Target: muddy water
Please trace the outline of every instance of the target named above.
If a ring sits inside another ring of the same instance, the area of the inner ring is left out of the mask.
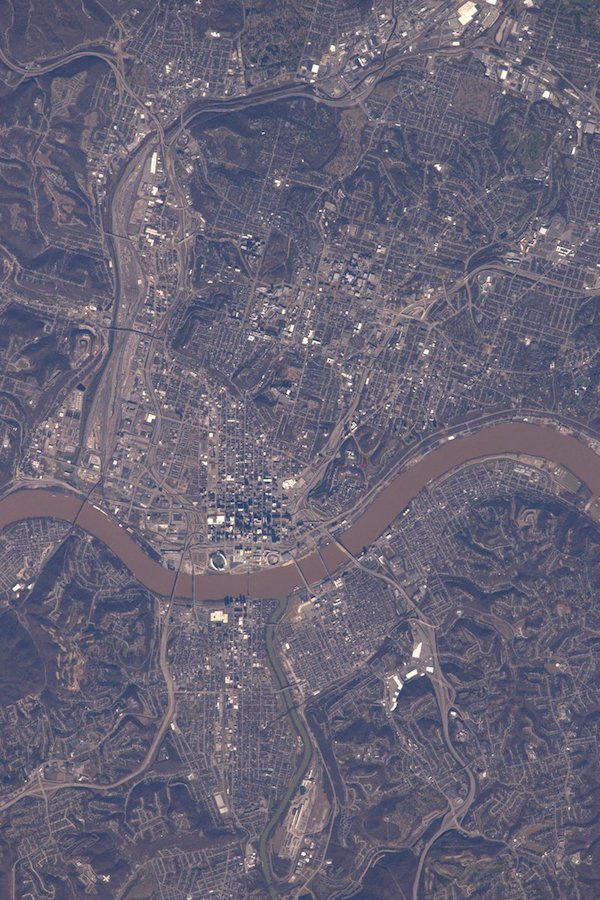
[[[0,531],[15,522],[34,517],[54,517],[74,523],[103,542],[130,570],[142,584],[159,594],[210,600],[243,594],[254,597],[279,597],[300,586],[317,582],[340,568],[349,559],[340,548],[332,543],[325,544],[319,551],[294,562],[248,574],[223,574],[177,575],[151,559],[128,533],[99,509],[74,494],[46,489],[23,489],[0,500]],[[593,495],[600,497],[600,456],[580,440],[549,427],[523,423],[509,423],[492,426],[481,431],[456,438],[431,451],[395,477],[370,503],[341,537],[340,542],[354,555],[380,536],[426,485],[460,465],[475,459],[505,453],[523,453],[564,465],[588,486]]]

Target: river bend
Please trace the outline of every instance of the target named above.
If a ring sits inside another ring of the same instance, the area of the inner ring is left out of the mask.
[[[477,459],[505,454],[524,454],[563,465],[576,475],[596,497],[600,497],[600,456],[582,440],[547,426],[521,422],[494,425],[447,441],[429,452],[395,476],[338,537],[338,543],[328,541],[317,551],[279,566],[246,573],[226,573],[178,574],[152,559],[121,525],[98,508],[75,493],[58,490],[29,488],[16,490],[0,501],[0,530],[22,520],[38,517],[50,517],[71,522],[103,542],[129,569],[144,586],[161,595],[202,600],[217,600],[242,594],[255,598],[280,597],[303,585],[315,585],[340,569],[349,561],[340,544],[353,556],[377,539],[427,485],[461,465]]]

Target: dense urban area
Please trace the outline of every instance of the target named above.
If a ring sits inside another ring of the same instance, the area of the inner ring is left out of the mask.
[[[199,900],[356,898],[360,900],[587,900],[600,895],[599,747],[600,509],[600,7],[597,0],[171,0],[4,0],[0,10],[0,897],[10,900]]]

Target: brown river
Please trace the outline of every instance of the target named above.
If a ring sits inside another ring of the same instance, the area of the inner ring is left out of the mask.
[[[106,514],[74,493],[47,489],[21,489],[0,500],[0,530],[16,522],[35,517],[52,517],[73,523],[100,540],[124,563],[138,580],[149,589],[162,595],[205,600],[217,600],[242,594],[256,598],[279,597],[303,585],[316,584],[337,571],[348,562],[348,556],[333,542],[325,543],[319,550],[292,562],[248,573],[227,573],[177,574],[151,559],[129,533]],[[600,497],[600,456],[581,440],[550,427],[520,422],[494,425],[480,431],[458,437],[435,448],[402,471],[370,501],[366,507],[337,539],[352,554],[357,554],[381,535],[425,486],[457,467],[472,460],[506,453],[525,454],[563,465],[585,483],[594,496]]]

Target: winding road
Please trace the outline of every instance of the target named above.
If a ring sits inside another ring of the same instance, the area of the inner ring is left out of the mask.
[[[434,448],[415,450],[400,472],[387,480],[350,517],[350,524],[330,538],[325,530],[319,547],[281,565],[243,573],[237,571],[221,574],[176,572],[159,565],[134,538],[125,524],[111,518],[90,500],[68,489],[20,487],[0,500],[0,530],[25,519],[47,517],[68,521],[98,539],[126,565],[138,582],[161,596],[199,601],[217,601],[242,594],[254,598],[284,597],[296,588],[315,586],[351,563],[360,565],[359,555],[388,528],[426,486],[461,466],[480,459],[509,454],[530,456],[566,467],[586,485],[592,496],[600,499],[600,457],[585,440],[548,425],[520,421],[494,424],[465,433],[446,434],[443,442]],[[102,231],[113,262],[115,281],[113,320],[105,354],[84,400],[81,447],[91,446],[102,450],[104,470],[110,458],[118,426],[120,390],[134,343],[129,332],[145,293],[141,268],[127,230],[142,168],[152,149],[159,149],[174,193],[180,199],[171,156],[180,133],[197,118],[263,106],[276,100],[309,99],[316,103],[340,108],[357,106],[402,60],[429,51],[455,56],[464,52],[464,47],[442,49],[420,47],[414,52],[401,45],[384,57],[377,71],[366,72],[363,82],[345,95],[334,97],[320,93],[316,87],[304,84],[271,85],[242,96],[199,100],[190,104],[168,126],[150,115],[154,127],[141,141],[114,180],[106,204]],[[26,795],[46,798],[48,793],[69,787],[109,791],[147,769],[176,711],[175,688],[167,665],[168,611],[161,630],[160,663],[169,696],[163,719],[141,766],[112,785],[72,782],[53,784],[39,775],[21,791],[8,799],[0,808],[6,808]],[[285,676],[273,647],[274,630],[286,607],[282,600],[273,622],[267,626],[267,652],[295,730],[303,737],[304,753],[296,774],[261,836],[259,853],[274,896],[268,844],[272,831],[310,762],[313,746],[296,712]],[[129,93],[133,101],[143,106],[125,78],[122,58],[94,45],[34,67],[17,65],[0,50],[0,60],[21,80],[36,78],[83,57],[97,57],[110,66],[120,90]],[[445,831],[455,826],[470,807],[476,784],[468,769],[468,794],[447,812],[421,854],[412,894],[417,898],[424,860],[432,843]],[[464,279],[492,269],[516,274],[490,247],[473,256]],[[450,703],[447,685],[441,674],[434,685],[447,747],[459,766],[463,762],[453,747],[448,731],[447,714]],[[435,647],[435,633],[425,621],[430,644]],[[182,240],[186,232],[183,217],[177,230]],[[188,270],[182,259],[181,272]]]

